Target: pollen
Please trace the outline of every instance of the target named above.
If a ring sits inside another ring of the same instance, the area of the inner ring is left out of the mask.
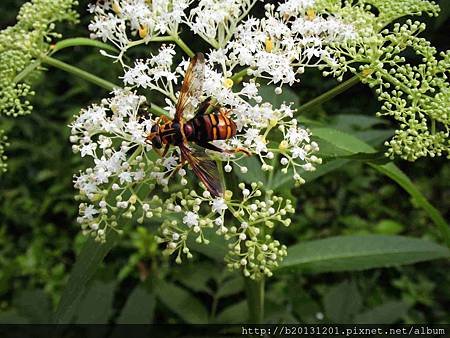
[[[113,1],[112,6],[112,8],[115,13],[115,14],[119,15],[122,11],[122,10],[118,2],[117,1]]]
[[[226,78],[224,81],[224,86],[228,89],[232,87],[234,83],[232,79],[230,78]]]
[[[142,39],[146,37],[147,37],[147,36],[149,32],[149,30],[148,25],[144,24],[145,25],[140,25],[140,27],[138,31],[139,35]]]
[[[365,68],[362,72],[362,74],[361,72],[362,76],[367,77],[373,73],[373,70],[369,68]]]
[[[267,37],[265,41],[265,48],[266,52],[271,53],[273,49],[274,45],[273,47],[273,41],[271,37]]]
[[[315,19],[316,17],[316,13],[314,9],[311,8],[306,11],[306,13],[307,19],[311,21]]]
[[[280,142],[279,146],[279,150],[282,152],[286,151],[287,150],[289,146],[287,141],[285,140],[284,140]]]

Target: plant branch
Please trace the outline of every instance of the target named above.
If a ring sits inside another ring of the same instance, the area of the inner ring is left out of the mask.
[[[172,38],[175,43],[190,57],[194,57],[195,53],[187,46],[181,38],[177,36],[173,36]]]
[[[303,112],[308,110],[325,102],[330,100],[348,89],[360,82],[360,78],[357,74],[351,78],[328,91],[324,93],[304,104],[299,107],[298,110],[299,112]]]
[[[82,37],[77,37],[79,38],[70,38],[62,40],[58,42],[54,45],[52,47],[51,54],[52,54],[58,51],[69,47],[84,46],[89,46],[98,48],[106,50],[117,53],[119,53],[119,51],[114,47],[108,44],[104,43],[103,42],[91,39]]]
[[[44,54],[39,57],[41,62],[54,67],[75,75],[83,79],[93,83],[99,86],[111,91],[116,88],[120,88],[120,86],[111,82],[110,82],[90,73],[79,68],[68,64]]]
[[[264,278],[257,280],[253,280],[249,278],[245,278],[247,301],[249,313],[249,324],[264,324],[264,297],[265,295],[264,290],[265,282]]]

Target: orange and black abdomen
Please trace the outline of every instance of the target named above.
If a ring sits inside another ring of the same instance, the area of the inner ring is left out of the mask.
[[[203,143],[215,140],[226,140],[236,135],[236,123],[233,121],[224,114],[208,114],[206,115],[199,115],[187,122],[184,128],[187,139],[198,143]]]

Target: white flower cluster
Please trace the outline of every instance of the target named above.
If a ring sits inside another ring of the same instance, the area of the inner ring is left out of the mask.
[[[255,76],[263,77],[275,83],[292,84],[298,80],[298,74],[302,74],[306,67],[315,67],[336,62],[325,48],[329,43],[343,42],[355,38],[356,34],[352,26],[344,23],[332,16],[323,17],[316,14],[312,8],[314,1],[310,0],[306,1],[290,0],[276,8],[274,4],[265,5],[266,17],[262,19],[251,18],[238,27],[235,38],[228,46],[230,53],[230,59],[240,64],[252,67]]]
[[[236,28],[237,23],[243,19],[249,12],[258,0],[201,0],[195,8],[191,10],[188,21],[186,22],[194,33],[200,36],[215,48],[222,48],[231,38]]]
[[[185,18],[185,11],[193,0],[156,0],[152,1],[144,0],[105,0],[89,5],[89,11],[95,15],[88,28],[92,33],[90,38],[98,38],[103,40],[112,42],[117,48],[121,49],[127,46],[132,39],[128,37],[129,33],[133,36],[140,35],[143,39],[165,34],[173,35],[177,34],[179,24],[183,22]]]
[[[284,201],[282,197],[274,196],[269,190],[264,197],[261,188],[263,184],[253,183],[248,187],[243,182],[239,186],[241,196],[239,200],[233,199],[231,191],[227,191],[224,198],[220,197],[212,199],[207,191],[200,195],[193,191],[189,193],[185,191],[174,194],[167,200],[166,206],[168,213],[182,213],[182,217],[167,219],[161,226],[158,241],[166,245],[165,254],[177,254],[176,262],[181,262],[182,253],[191,259],[192,255],[186,243],[187,238],[193,234],[197,243],[209,244],[205,230],[214,229],[217,234],[223,236],[230,242],[229,246],[230,250],[226,258],[229,268],[236,269],[242,269],[245,276],[253,278],[259,278],[264,275],[271,276],[273,270],[287,253],[286,247],[273,238],[268,232],[278,223],[288,227],[292,221],[286,216],[295,211],[289,200]],[[239,225],[227,225],[225,217],[229,214],[234,217]],[[199,211],[204,207],[210,210],[206,217],[199,217]]]
[[[315,14],[313,0],[287,0],[277,7],[272,4],[265,5],[265,19],[248,18],[242,23],[257,0],[201,0],[185,14],[192,1],[110,0],[90,8],[95,16],[90,26],[93,36],[114,43],[120,50],[120,55],[114,57],[120,60],[124,68],[123,81],[127,89],[113,91],[112,97],[83,111],[71,126],[74,151],[92,159],[93,166],[77,176],[74,181],[81,200],[79,221],[86,232],[103,241],[108,227],[118,230],[121,218],[135,219],[139,224],[152,217],[163,217],[158,240],[166,244],[166,253],[177,253],[177,262],[181,261],[181,254],[192,257],[186,241],[193,233],[199,242],[208,243],[204,229],[211,228],[231,242],[227,260],[230,268],[242,269],[244,274],[253,278],[271,275],[271,271],[286,254],[286,247],[272,238],[273,226],[278,223],[288,226],[291,220],[285,216],[295,211],[290,202],[263,190],[262,184],[255,183],[248,187],[241,182],[238,193],[228,190],[220,197],[214,197],[205,187],[202,192],[196,190],[192,174],[188,168],[179,169],[180,155],[177,147],[172,147],[164,158],[158,158],[146,139],[159,115],[174,116],[179,87],[190,60],[186,58],[179,64],[174,63],[175,45],[162,45],[158,53],[136,61],[130,66],[123,63],[122,56],[132,46],[153,41],[173,41],[185,51],[192,54],[177,33],[182,23],[214,47],[205,54],[205,76],[199,97],[192,98],[183,115],[186,121],[193,117],[197,106],[209,97],[213,106],[226,107],[230,118],[237,124],[237,135],[227,140],[211,142],[223,149],[241,148],[261,159],[261,171],[273,171],[277,166],[297,183],[305,183],[298,171],[312,171],[322,161],[315,155],[319,146],[311,140],[310,132],[297,123],[294,109],[288,101],[276,106],[265,100],[259,88],[269,82],[279,84],[274,93],[281,94],[283,85],[297,82],[305,67],[322,65],[331,61],[325,47],[330,43],[351,39],[355,34],[351,26],[330,15],[323,17]],[[232,163],[245,174],[248,170],[241,161],[245,154],[207,152],[223,166],[222,181],[233,169]],[[164,108],[144,103],[145,99],[136,93],[147,90],[164,96],[166,104]],[[182,188],[189,184],[192,189]]]

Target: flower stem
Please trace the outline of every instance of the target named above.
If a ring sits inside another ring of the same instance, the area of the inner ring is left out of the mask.
[[[154,114],[157,116],[165,115],[168,116],[168,112],[166,110],[159,106],[151,102],[149,110]]]
[[[68,64],[44,54],[39,57],[41,62],[54,67],[58,68],[67,72],[75,75],[83,79],[93,83],[99,86],[111,91],[115,88],[120,88],[120,86],[108,81],[101,78],[83,70],[74,66]]]
[[[298,110],[299,112],[303,112],[311,109],[312,108],[332,99],[333,98],[360,82],[360,78],[357,74],[355,76],[324,93],[304,104],[299,107]]]
[[[195,53],[187,46],[181,38],[177,36],[173,36],[173,41],[190,57],[194,57]]]
[[[68,47],[85,46],[89,46],[98,48],[118,53],[119,51],[114,47],[108,44],[104,43],[103,42],[91,39],[82,37],[79,37],[75,38],[70,38],[62,40],[53,45],[51,50],[51,54]]]
[[[264,320],[264,297],[265,295],[264,290],[265,282],[264,278],[257,280],[253,280],[249,278],[245,278],[246,289],[248,310],[249,310],[249,324],[263,324]]]

